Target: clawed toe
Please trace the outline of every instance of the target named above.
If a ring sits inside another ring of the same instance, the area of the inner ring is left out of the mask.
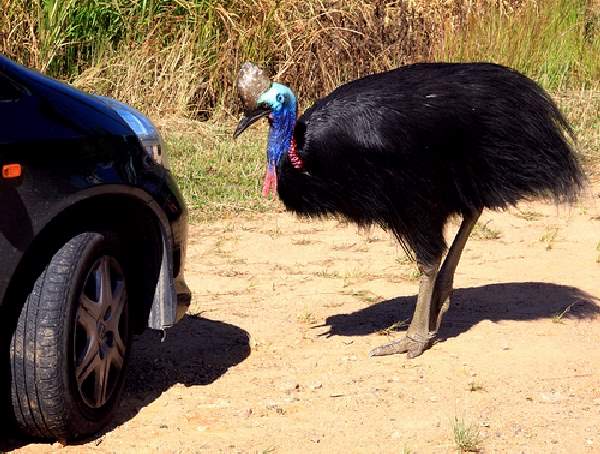
[[[433,339],[429,339],[421,341],[407,336],[399,340],[389,343],[376,348],[370,351],[369,356],[382,356],[395,354],[406,353],[409,359],[413,358],[422,354],[425,350],[431,346]]]

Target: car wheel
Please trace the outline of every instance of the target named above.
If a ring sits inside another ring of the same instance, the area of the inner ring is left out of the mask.
[[[56,253],[39,276],[20,313],[10,347],[11,373],[11,398],[16,422],[24,432],[32,436],[65,440],[77,438],[97,432],[109,422],[120,398],[129,354],[130,336],[126,274],[121,264],[118,243],[107,234],[87,232],[75,236]]]

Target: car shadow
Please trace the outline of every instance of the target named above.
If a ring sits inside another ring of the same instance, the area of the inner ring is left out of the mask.
[[[490,320],[495,322],[503,320],[512,320],[523,321],[555,317],[564,312],[564,318],[592,318],[600,314],[600,307],[596,298],[577,288],[563,285],[536,282],[491,284],[478,287],[454,289],[451,306],[442,323],[438,336],[440,341],[460,335],[482,320]],[[332,315],[326,319],[325,326],[329,326],[329,331],[323,334],[329,336],[362,336],[385,330],[400,321],[407,322],[399,324],[405,329],[410,321],[416,304],[416,296],[404,296],[384,301],[352,313]]]
[[[226,373],[231,368],[243,361],[250,355],[249,335],[245,330],[233,325],[192,315],[186,315],[178,324],[168,330],[165,341],[161,343],[160,332],[148,330],[133,340],[130,363],[122,401],[116,413],[114,421],[102,433],[73,444],[83,444],[100,437],[134,417],[140,410],[152,402],[173,385],[180,384],[187,386],[208,385]],[[0,435],[0,453],[40,441],[21,438],[12,438]]]

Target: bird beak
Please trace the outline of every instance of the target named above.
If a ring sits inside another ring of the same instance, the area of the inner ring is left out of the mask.
[[[259,105],[257,108],[251,111],[245,111],[243,116],[239,122],[233,136],[235,140],[245,129],[246,129],[262,117],[269,115],[271,111],[268,106]]]

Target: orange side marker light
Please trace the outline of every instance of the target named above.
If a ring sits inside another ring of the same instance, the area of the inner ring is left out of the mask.
[[[7,164],[2,166],[2,177],[5,179],[11,179],[20,177],[22,173],[22,166],[19,164]]]

